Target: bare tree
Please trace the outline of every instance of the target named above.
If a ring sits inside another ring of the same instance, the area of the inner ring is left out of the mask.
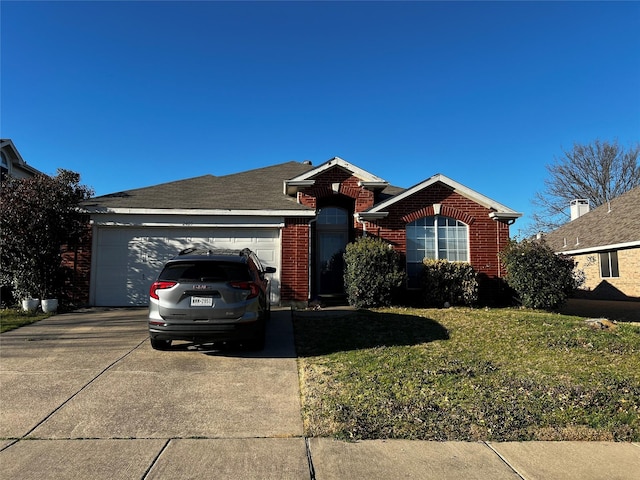
[[[563,152],[563,156],[555,159],[555,163],[546,166],[550,177],[544,181],[545,187],[544,191],[536,193],[533,203],[538,209],[532,216],[533,222],[530,233],[545,232],[552,230],[567,222],[570,218],[569,208],[570,201],[576,199],[588,199],[591,208],[597,207],[635,187],[640,185],[640,168],[638,164],[638,157],[640,153],[640,142],[626,149],[618,144],[617,139],[612,142],[596,140],[587,145],[574,144],[572,150]]]

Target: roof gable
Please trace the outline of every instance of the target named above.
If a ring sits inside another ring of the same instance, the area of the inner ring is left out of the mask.
[[[577,253],[583,251],[590,251],[618,248],[625,246],[640,246],[640,185],[608,202],[573,220],[544,236],[545,241],[555,251],[559,253]]]
[[[3,168],[7,168],[10,176],[14,176],[20,178],[30,177],[43,173],[28,164],[22,157],[11,139],[0,139],[0,151],[2,152],[3,162],[6,161],[6,166]]]
[[[390,185],[385,180],[350,163],[339,157],[335,157],[322,164],[302,174],[284,181],[284,193],[288,195],[295,195],[299,188],[309,187],[315,183],[315,179],[323,173],[335,167],[338,167],[350,173],[360,180],[359,185],[374,190],[382,190]]]
[[[413,195],[425,189],[438,182],[444,184],[459,194],[492,211],[489,216],[496,220],[513,221],[523,215],[494,200],[471,189],[441,174],[436,174],[420,183],[407,189],[402,192],[379,203],[366,212],[362,212],[361,215],[365,220],[367,216],[375,218],[381,214],[389,207],[395,203]]]

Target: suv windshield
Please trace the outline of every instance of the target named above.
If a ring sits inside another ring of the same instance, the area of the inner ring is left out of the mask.
[[[243,281],[252,280],[246,265],[235,262],[211,262],[207,261],[189,262],[177,262],[167,265],[160,275],[159,280],[170,281],[189,281],[212,282]]]

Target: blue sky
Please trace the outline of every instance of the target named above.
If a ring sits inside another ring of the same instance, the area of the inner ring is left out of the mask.
[[[82,180],[99,195],[207,174],[223,175],[293,160],[311,160],[316,166],[336,155],[398,186],[409,187],[439,172],[526,215],[511,228],[514,235],[526,226],[535,192],[542,190],[548,164],[576,143],[617,139],[626,146],[640,139],[640,2],[257,2],[0,2],[1,25],[0,135],[12,139],[27,163],[49,174],[62,167],[82,173]]]

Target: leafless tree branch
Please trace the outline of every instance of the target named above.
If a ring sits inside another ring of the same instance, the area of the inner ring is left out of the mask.
[[[635,187],[640,185],[640,167],[638,163],[640,152],[640,142],[625,149],[615,140],[611,142],[596,140],[586,145],[574,144],[572,150],[563,150],[562,156],[554,159],[554,163],[546,166],[549,176],[544,182],[544,190],[536,193],[532,202],[536,208],[532,216],[533,222],[529,233],[544,232],[555,229],[570,219],[569,208],[570,201],[576,199],[588,199],[591,208],[595,208]]]

